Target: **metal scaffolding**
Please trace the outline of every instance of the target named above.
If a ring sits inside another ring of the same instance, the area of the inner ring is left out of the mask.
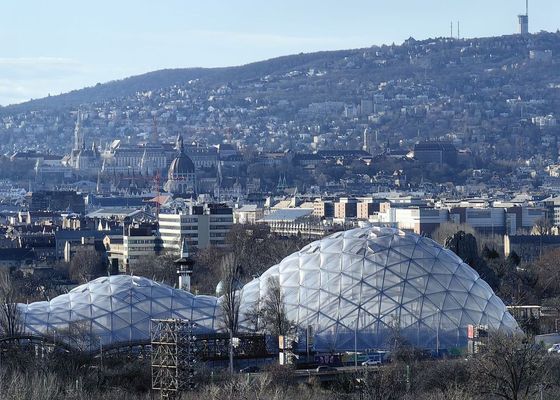
[[[161,399],[176,399],[180,392],[194,388],[194,370],[196,359],[195,339],[193,332],[194,323],[188,320],[174,319],[152,319],[151,324],[151,341],[152,353],[151,358],[152,380],[152,389],[159,390]]]

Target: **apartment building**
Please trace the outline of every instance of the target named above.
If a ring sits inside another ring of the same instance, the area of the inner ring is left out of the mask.
[[[179,254],[184,238],[191,248],[204,248],[210,246],[225,246],[225,239],[233,224],[233,209],[223,204],[205,204],[203,205],[190,205],[186,210],[176,210],[169,212],[163,212],[159,214],[159,232],[162,242],[162,246],[164,250]]]
[[[108,235],[104,238],[103,242],[108,257],[111,273],[129,273],[134,271],[134,267],[148,258],[159,255],[162,250],[162,243],[155,225],[149,224],[137,224],[125,226],[122,234],[114,235],[116,234]]]

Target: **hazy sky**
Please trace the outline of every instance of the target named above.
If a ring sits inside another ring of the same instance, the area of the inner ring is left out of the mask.
[[[451,21],[460,20],[461,37],[493,36],[514,33],[517,29],[517,14],[524,12],[525,2],[521,0],[358,0],[351,1],[329,0],[258,0],[111,0],[2,0],[0,31],[0,106],[59,93],[162,68],[227,66],[241,64],[293,53],[365,47],[375,44],[398,43],[411,36],[417,39],[449,35]],[[560,0],[532,0],[529,11],[531,32],[555,31],[559,28]]]

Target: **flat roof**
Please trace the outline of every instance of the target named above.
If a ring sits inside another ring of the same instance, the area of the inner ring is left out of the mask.
[[[308,216],[312,214],[314,210],[311,208],[287,208],[277,210],[267,215],[260,220],[262,222],[273,222],[275,221],[290,222],[294,221],[300,218]]]

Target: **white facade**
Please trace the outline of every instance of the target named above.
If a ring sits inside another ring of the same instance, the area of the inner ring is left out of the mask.
[[[157,255],[160,249],[160,238],[154,235],[138,236],[131,236],[125,235],[123,238],[123,257],[125,262],[126,270],[127,272],[129,268],[133,268],[135,264],[140,262],[147,257]]]
[[[192,208],[186,211],[174,213],[160,213],[159,218],[159,231],[162,242],[163,249],[174,253],[179,254],[183,240],[186,240],[189,246],[197,248],[204,248],[210,246],[225,246],[225,239],[233,224],[233,218],[232,209],[228,207],[222,207],[218,209],[206,208],[200,207],[200,209]]]

